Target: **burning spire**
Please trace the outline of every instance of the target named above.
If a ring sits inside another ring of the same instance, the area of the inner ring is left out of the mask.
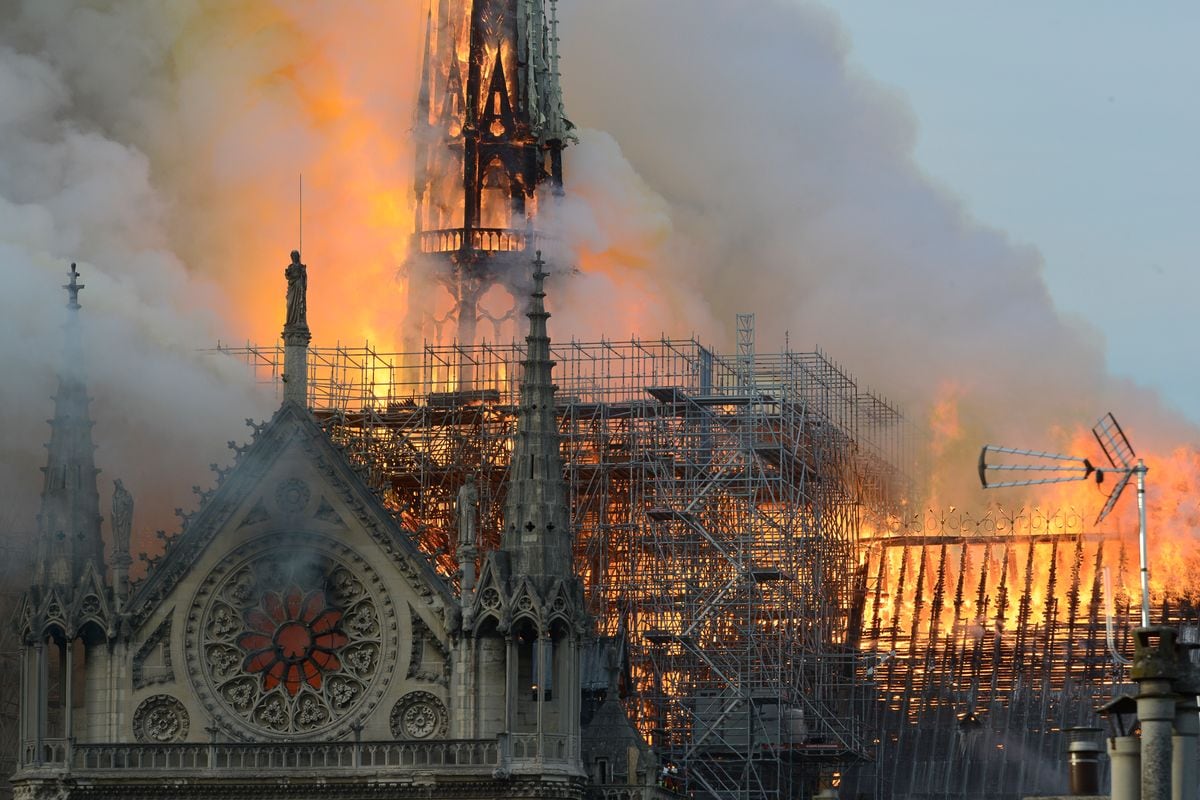
[[[453,322],[456,342],[474,345],[481,312],[478,300],[494,286],[501,285],[515,298],[528,286],[522,267],[536,248],[539,189],[546,185],[554,195],[562,193],[562,151],[572,138],[570,122],[564,116],[558,69],[556,0],[431,0],[427,14],[416,122],[415,230],[407,266],[410,276],[428,275],[447,289],[454,305],[445,321]],[[434,322],[426,305],[409,307],[409,329],[430,336],[429,324]],[[461,375],[463,388],[470,388],[471,374]]]

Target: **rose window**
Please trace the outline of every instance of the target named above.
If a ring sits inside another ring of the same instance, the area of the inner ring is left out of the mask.
[[[311,735],[342,736],[379,701],[397,656],[397,633],[394,613],[378,576],[366,561],[341,544],[316,536],[276,537],[247,544],[228,556],[202,584],[194,604],[188,635],[188,665],[195,687],[216,718],[249,737],[288,738]]]
[[[293,586],[282,597],[273,591],[265,593],[260,607],[245,611],[245,623],[253,629],[238,636],[236,643],[246,654],[241,668],[248,673],[262,673],[262,690],[269,691],[282,684],[290,697],[295,697],[305,683],[314,690],[321,690],[324,675],[341,670],[341,662],[337,654],[350,640],[339,628],[343,613],[329,605],[324,592],[318,589],[303,596],[301,588]]]

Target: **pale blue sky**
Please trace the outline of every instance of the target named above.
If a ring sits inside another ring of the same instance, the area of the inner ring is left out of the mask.
[[[1200,298],[1200,50],[1200,2],[1007,1],[1003,2],[847,0],[826,3],[842,20],[852,39],[851,61],[907,99],[919,124],[916,160],[933,179],[960,197],[978,221],[1007,231],[1015,242],[1035,245],[1045,257],[1045,279],[1060,310],[1090,322],[1104,338],[1111,371],[1162,391],[1168,402],[1200,424],[1200,368],[1196,308]]]

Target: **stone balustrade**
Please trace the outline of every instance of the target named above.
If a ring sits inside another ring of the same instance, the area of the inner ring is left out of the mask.
[[[656,785],[652,786],[636,785],[594,785],[588,787],[586,796],[587,800],[677,800],[682,796],[665,787]]]
[[[502,763],[505,755],[500,740],[450,740],[425,742],[393,741],[299,743],[260,743],[82,744],[63,739],[43,739],[40,744],[31,742],[22,747],[21,772],[44,770],[66,771],[74,774],[149,773],[167,770],[178,773],[220,770],[227,774],[311,771],[329,774],[369,769],[375,773],[435,771],[490,776]]]
[[[579,763],[580,738],[574,735],[519,733],[503,735],[494,740],[390,741],[342,742],[254,743],[229,742],[149,744],[145,743],[80,743],[60,738],[24,743],[21,750],[21,771],[52,770],[83,774],[146,773],[167,770],[174,772],[230,771],[234,772],[313,771],[325,773],[363,769],[386,772],[424,771],[428,770],[488,774],[497,769],[519,771],[556,765],[568,770]]]
[[[515,762],[527,761],[534,762],[556,761],[565,762],[579,758],[580,737],[556,734],[515,733],[501,737],[507,741],[507,753],[510,759]]]

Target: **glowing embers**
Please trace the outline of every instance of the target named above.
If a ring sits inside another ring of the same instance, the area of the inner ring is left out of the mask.
[[[292,586],[283,597],[273,591],[264,594],[260,607],[249,609],[245,614],[245,622],[252,630],[237,637],[237,644],[246,654],[242,668],[248,673],[262,673],[262,690],[268,692],[282,683],[290,697],[295,697],[303,684],[320,691],[324,673],[340,671],[341,663],[336,652],[349,643],[349,637],[338,628],[343,615],[341,611],[328,605],[324,591],[312,591],[305,597],[297,586]]]

